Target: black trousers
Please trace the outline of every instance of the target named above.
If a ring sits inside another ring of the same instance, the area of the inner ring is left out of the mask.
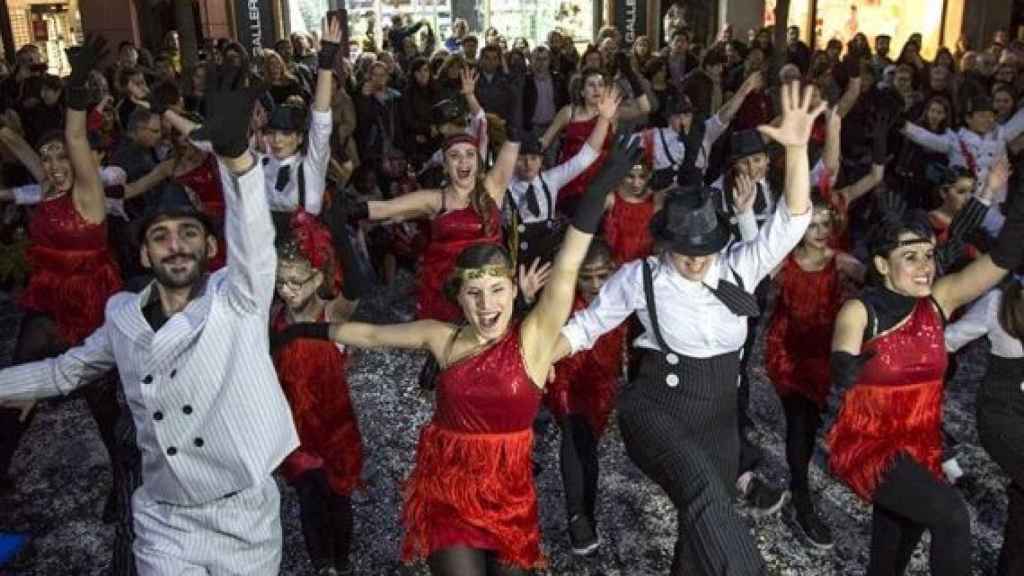
[[[305,473],[294,482],[300,505],[300,517],[304,539],[314,569],[327,565],[341,566],[348,564],[353,528],[353,516],[350,496],[335,493],[330,487],[323,469],[313,469]]]
[[[737,422],[736,380],[739,367],[738,352],[705,359],[674,357],[675,364],[658,351],[644,354],[638,377],[620,393],[618,408],[619,424],[627,453],[640,469],[665,491],[675,506],[678,514],[679,530],[672,570],[672,575],[750,576],[764,574],[767,569],[746,524],[735,508],[734,499],[740,449]]]
[[[595,516],[599,470],[597,449],[599,440],[583,415],[569,414],[560,424],[561,432],[560,461],[561,473],[565,495],[567,516],[570,520],[577,516],[586,516],[593,524]]]
[[[987,373],[979,393],[976,406],[978,431],[982,446],[1011,479],[1007,489],[1008,507],[1007,519],[1004,531],[1004,540],[997,567],[997,576],[1007,576],[1024,574],[1024,385],[1024,359],[1009,359],[990,356]]]
[[[822,424],[821,411],[816,403],[802,396],[795,394],[780,398],[786,419],[786,458],[790,473],[790,490],[797,502],[809,502],[810,490],[808,472],[815,445],[817,431]]]
[[[872,531],[870,557],[866,576],[896,576],[904,574],[912,554],[925,530],[930,531],[931,539],[929,554],[930,572],[932,576],[968,576],[971,572],[971,536],[970,521],[966,504],[957,489],[936,479],[928,470],[908,456],[899,456],[876,489],[873,504]]]
[[[739,424],[742,431],[753,426],[753,422],[749,416],[748,412],[750,389],[750,381],[749,368],[757,338],[760,332],[759,317],[747,317],[748,331],[743,347],[739,371],[739,388],[737,397],[738,405]],[[770,278],[764,278],[755,289],[754,294],[759,307],[762,311],[766,309],[771,285]]]

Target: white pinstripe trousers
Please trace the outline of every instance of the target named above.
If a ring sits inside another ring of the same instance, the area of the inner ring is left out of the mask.
[[[275,480],[268,478],[259,485],[236,494],[201,506],[187,507],[161,503],[153,500],[146,494],[145,485],[134,493],[133,502],[135,533],[134,550],[139,576],[231,576],[238,575],[269,576],[278,575],[282,556],[282,533],[280,519],[280,496]]]

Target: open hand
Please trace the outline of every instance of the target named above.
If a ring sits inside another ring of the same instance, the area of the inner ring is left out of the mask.
[[[540,258],[535,258],[528,269],[525,265],[520,264],[518,273],[519,281],[519,287],[527,303],[533,303],[536,299],[537,294],[546,284],[549,278],[552,265],[550,262],[542,264]]]
[[[1007,184],[1011,174],[1011,168],[1006,153],[990,167],[987,177],[986,184],[979,195],[982,201],[990,201],[995,190],[1003,189]]]
[[[733,196],[734,206],[737,214],[743,214],[749,212],[753,207],[756,194],[756,186],[753,180],[748,176],[744,174],[738,174],[735,180],[732,192]]]
[[[468,66],[464,66],[460,74],[461,82],[461,93],[466,96],[474,94],[476,86],[479,76],[479,72],[475,69]]]
[[[600,117],[610,121],[614,120],[618,108],[622,101],[622,96],[618,86],[614,84],[605,88],[598,103],[598,111]]]
[[[340,44],[342,37],[341,22],[336,18],[323,18],[322,25],[321,42],[329,42],[335,44]]]
[[[207,121],[193,132],[192,138],[198,140],[209,139],[217,155],[226,158],[237,158],[248,150],[249,127],[255,102],[264,89],[260,86],[244,86],[246,73],[237,67],[227,65],[221,66],[209,65],[207,69],[207,88],[204,100],[206,108]]]
[[[780,126],[762,125],[757,128],[762,134],[774,140],[785,147],[806,147],[815,120],[826,108],[826,103],[822,102],[812,109],[811,104],[813,86],[806,86],[801,93],[800,83],[795,81],[787,85],[781,87],[782,115],[782,121]]]

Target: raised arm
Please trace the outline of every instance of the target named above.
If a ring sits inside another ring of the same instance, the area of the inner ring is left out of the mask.
[[[967,313],[960,319],[946,327],[945,334],[946,350],[951,353],[957,351],[970,342],[987,334],[992,326],[998,321],[998,311],[1001,300],[1002,290],[991,290],[984,297],[971,306]]]
[[[131,199],[142,195],[173,175],[175,160],[172,158],[162,162],[147,174],[133,182],[124,184],[124,199]]]
[[[571,158],[545,172],[545,181],[557,191],[585,170],[595,161],[603,147],[606,138],[616,114],[618,106],[621,102],[621,95],[615,85],[606,89],[598,105],[599,117],[584,146]]]
[[[761,133],[782,145],[786,152],[786,159],[784,193],[786,204],[792,215],[805,214],[810,208],[810,196],[809,169],[806,148],[814,121],[827,107],[821,102],[815,109],[811,108],[811,87],[806,87],[801,96],[799,82],[794,82],[787,86],[783,86],[781,90],[783,112],[782,123],[779,127],[764,125],[757,128]]]
[[[578,208],[574,219],[555,258],[549,279],[536,305],[524,321],[522,327],[523,352],[528,373],[538,386],[543,387],[549,370],[554,360],[554,354],[561,330],[570,314],[575,293],[577,275],[594,234],[597,230],[602,216],[606,196],[617,187],[635,161],[639,158],[641,151],[638,142],[622,135],[610,153],[601,170],[589,186]]]
[[[75,181],[72,193],[76,208],[83,217],[93,222],[103,222],[106,217],[106,204],[98,167],[92,154],[87,137],[87,112],[90,100],[87,85],[90,73],[106,55],[106,42],[101,36],[87,39],[72,60],[72,73],[67,82],[66,97],[68,108],[66,118],[65,135],[68,155],[75,173]]]
[[[168,109],[162,113],[162,118],[168,121],[171,126],[180,133],[186,135],[190,135],[195,130],[200,127],[200,125],[180,115],[172,109]]]
[[[353,217],[357,219],[365,218],[374,221],[403,221],[432,216],[441,210],[442,190],[419,190],[385,201],[370,201],[365,203],[365,215],[360,206],[353,210]]]
[[[764,85],[764,81],[762,72],[758,71],[753,73],[745,79],[736,93],[723,104],[721,108],[717,111],[717,115],[722,124],[726,125],[730,124],[735,115],[749,94],[755,91],[763,89]]]
[[[543,148],[547,149],[565,126],[569,123],[573,106],[570,104],[561,108],[551,123],[540,138]]]
[[[25,140],[20,134],[11,128],[2,124],[2,120],[0,120],[0,141],[10,152],[30,173],[36,182],[42,183],[46,177],[38,154]]]
[[[830,179],[830,183],[834,183],[840,169],[841,153],[841,138],[842,118],[834,108],[826,113],[826,136],[821,160],[828,173]]]
[[[942,134],[936,134],[909,121],[904,124],[903,132],[906,137],[917,144],[930,150],[947,154],[952,150],[953,144],[953,139],[952,132],[948,130]]]
[[[323,208],[324,183],[326,179],[331,156],[330,138],[333,127],[333,116],[331,108],[331,101],[333,86],[333,68],[341,37],[340,24],[335,18],[323,24],[322,46],[318,56],[318,70],[314,101],[312,105],[308,142],[302,168],[306,171],[306,178],[315,184],[307,187],[304,210],[317,216]]]
[[[860,76],[861,70],[861,61],[858,55],[848,54],[843,64],[849,79],[846,89],[836,104],[835,108],[840,117],[845,117],[856,103],[861,93],[861,89],[862,85]]]

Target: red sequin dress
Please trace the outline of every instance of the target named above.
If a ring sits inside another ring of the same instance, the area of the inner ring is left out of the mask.
[[[202,211],[211,218],[217,227],[218,250],[217,254],[209,263],[209,268],[211,272],[222,268],[226,262],[227,251],[224,236],[225,205],[221,181],[216,159],[213,155],[209,154],[204,162],[185,174],[175,177],[176,181],[194,192],[200,202]]]
[[[623,263],[646,257],[651,254],[653,247],[653,239],[650,234],[649,224],[654,214],[654,203],[653,196],[649,196],[644,201],[636,203],[628,202],[616,195],[612,207],[605,216],[603,222],[603,234],[610,247],[616,261]]]
[[[942,451],[941,423],[942,419],[943,379],[947,364],[943,320],[931,299],[921,298],[908,319],[888,332],[866,342],[861,350],[877,353],[867,362],[856,384],[847,392],[836,422],[828,436],[831,472],[869,503],[877,486],[895,458],[901,453],[909,455],[941,481],[945,479],[940,466]]]
[[[436,406],[432,421],[422,430],[418,444],[416,465],[405,487],[403,560],[407,562],[428,557],[433,552],[456,546],[495,551],[500,563],[525,569],[544,566],[545,561],[541,553],[538,513],[531,458],[533,439],[532,424],[541,402],[541,392],[527,374],[520,344],[520,327],[513,324],[499,342],[478,355],[456,362],[440,373],[436,393]]]
[[[501,221],[497,206],[493,208],[491,219],[493,231],[485,236],[483,220],[471,206],[464,208],[443,213],[433,219],[430,224],[430,238],[420,260],[417,272],[417,310],[419,319],[434,319],[446,322],[455,322],[462,318],[462,311],[456,304],[448,300],[443,293],[443,287],[454,267],[455,261],[461,251],[471,245],[482,243],[501,244]]]
[[[619,385],[619,378],[622,374],[627,327],[625,323],[599,338],[591,349],[583,351],[559,361],[555,367],[555,380],[546,387],[545,404],[556,418],[560,420],[571,414],[584,414],[597,439],[602,435],[616,401]],[[578,297],[574,304],[574,312],[586,308],[586,303]]]
[[[766,333],[765,352],[766,370],[780,397],[798,395],[813,401],[820,407],[824,406],[830,386],[829,363],[834,322],[843,301],[843,290],[836,259],[832,258],[822,270],[810,272],[803,269],[791,254],[775,279],[780,288],[772,318]]]
[[[285,459],[280,469],[287,482],[293,482],[310,469],[324,468],[332,492],[349,496],[360,485],[363,459],[361,435],[345,375],[347,356],[334,342],[306,339],[295,339],[274,352],[273,358],[281,385],[290,405],[301,445]],[[273,317],[272,329],[279,332],[288,326],[285,309],[282,305]]]
[[[610,130],[599,155],[590,166],[559,190],[556,208],[560,211],[565,212],[567,207],[574,207],[587,186],[603,165],[611,139]],[[595,128],[600,116],[596,115],[589,120],[572,120],[564,127],[557,163],[561,164],[570,160],[575,154],[581,150]]]
[[[69,345],[77,344],[103,324],[107,299],[121,289],[122,281],[118,267],[109,249],[106,220],[98,225],[85,220],[75,208],[71,192],[43,201],[34,208],[28,229],[30,245],[25,254],[32,270],[27,288],[22,294],[19,303],[23,309],[44,313],[52,317],[64,342]]]

